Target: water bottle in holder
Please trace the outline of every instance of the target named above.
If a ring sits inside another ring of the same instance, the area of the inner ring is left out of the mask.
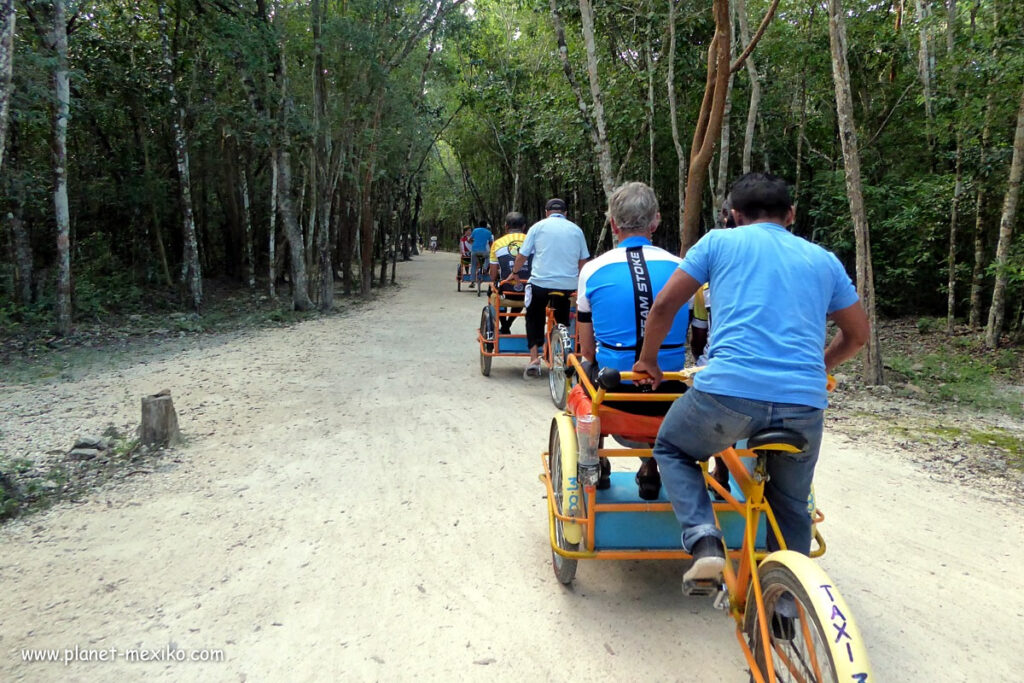
[[[576,430],[578,449],[578,479],[580,484],[584,486],[592,486],[596,485],[600,476],[600,466],[598,450],[600,439],[600,418],[595,415],[590,414],[576,416]]]

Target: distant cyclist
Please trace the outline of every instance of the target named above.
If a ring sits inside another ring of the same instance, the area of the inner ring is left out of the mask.
[[[438,246],[438,239],[436,235],[430,235],[429,246],[431,253],[436,253]]]
[[[493,235],[487,224],[486,220],[481,219],[477,222],[478,226],[471,233],[472,281],[468,287],[474,287],[483,280],[484,270],[485,266],[489,260],[489,254],[491,246],[494,240]]]

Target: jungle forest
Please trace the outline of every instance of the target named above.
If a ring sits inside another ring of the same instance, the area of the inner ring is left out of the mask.
[[[730,182],[744,172],[767,171],[788,179],[798,212],[793,231],[836,252],[854,278],[871,317],[927,316],[980,331],[988,348],[1020,342],[1024,325],[1024,242],[1017,231],[1024,148],[1024,3],[1010,0],[177,0],[0,0],[0,329],[43,324],[66,336],[78,321],[134,311],[158,301],[202,314],[207,283],[225,283],[279,297],[295,310],[332,309],[336,296],[364,297],[396,280],[396,262],[414,257],[424,236],[438,235],[444,249],[455,250],[463,227],[481,220],[500,228],[506,211],[517,210],[536,221],[548,196],[565,197],[594,254],[613,246],[604,215],[606,198],[622,181],[641,180],[655,188],[661,208],[660,246],[682,253],[716,223]],[[864,378],[880,381],[881,363],[870,343]]]

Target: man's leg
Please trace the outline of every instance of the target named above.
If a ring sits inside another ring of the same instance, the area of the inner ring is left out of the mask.
[[[530,350],[531,364],[539,363],[539,349],[543,346],[545,333],[546,311],[548,296],[548,289],[528,284],[526,290],[526,322],[527,342]]]
[[[568,327],[569,326],[570,302],[570,298],[571,292],[559,290],[559,295],[550,296],[550,304],[553,310],[555,321]]]
[[[809,442],[804,452],[797,454],[784,453],[769,455],[767,462],[769,479],[765,489],[766,498],[770,505],[789,549],[805,554],[810,553],[811,537],[811,522],[808,499],[821,444],[823,428],[823,410],[790,404],[774,404],[771,426],[789,429],[801,434]],[[768,550],[777,550],[780,546],[769,528]]]

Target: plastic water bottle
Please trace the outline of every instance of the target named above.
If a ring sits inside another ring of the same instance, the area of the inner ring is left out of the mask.
[[[584,486],[592,486],[597,484],[600,474],[600,466],[598,450],[600,439],[600,421],[597,415],[581,415],[576,417],[576,429],[578,449],[578,480]]]

